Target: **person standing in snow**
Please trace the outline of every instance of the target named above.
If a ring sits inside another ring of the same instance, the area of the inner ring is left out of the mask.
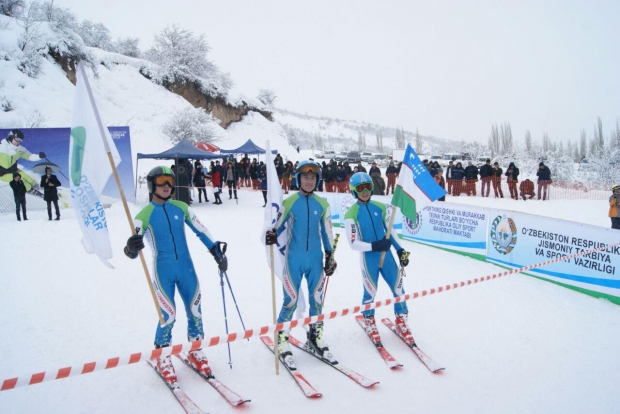
[[[326,200],[314,193],[318,186],[320,171],[320,166],[314,161],[304,160],[298,164],[296,176],[300,188],[299,192],[288,197],[282,202],[283,211],[274,228],[266,232],[265,241],[267,245],[277,244],[277,237],[287,228],[290,233],[287,243],[287,252],[282,279],[283,285],[284,301],[277,320],[278,323],[290,321],[296,309],[299,290],[304,275],[307,281],[309,296],[309,316],[316,316],[322,313],[325,277],[333,274],[337,266],[332,256],[333,240],[330,208]],[[308,344],[313,351],[326,358],[332,359],[327,343],[323,339],[323,322],[309,324]],[[292,356],[289,340],[290,329],[278,332],[278,352],[287,363],[292,364]],[[323,252],[321,242],[325,251],[324,256],[325,261],[323,266]]]
[[[512,161],[509,165],[507,170],[505,174],[507,177],[507,181],[510,193],[512,199],[518,200],[518,195],[517,188],[518,178],[520,171]]]
[[[377,291],[379,274],[381,275],[390,288],[394,297],[404,295],[402,276],[391,253],[385,255],[383,266],[379,268],[379,263],[383,252],[389,252],[393,246],[396,250],[401,267],[407,266],[409,262],[408,257],[409,253],[399,245],[393,235],[387,238],[386,211],[385,204],[371,200],[373,189],[373,181],[369,175],[361,171],[352,176],[349,184],[351,193],[358,201],[348,209],[345,215],[345,228],[349,245],[352,249],[360,252],[360,262],[362,273],[362,283],[364,290],[362,304],[373,303]],[[405,301],[394,304],[397,328],[404,337],[411,336],[407,321],[408,310]],[[371,337],[378,334],[374,316],[375,310],[362,311],[365,319],[367,333]]]
[[[538,194],[538,200],[541,200],[541,196],[543,201],[548,200],[548,185],[552,183],[550,170],[543,162],[539,162],[539,169],[536,173],[538,178],[537,182]]]
[[[493,174],[493,170],[490,163],[491,161],[490,159],[486,159],[485,163],[480,169],[480,180],[482,181],[481,190],[481,197],[489,197],[490,192],[490,188]],[[486,186],[486,192],[484,191]]]
[[[24,139],[24,135],[21,130],[15,129],[10,131],[7,137],[0,142],[0,180],[6,182],[10,182],[14,180],[13,173],[19,172],[27,192],[31,192],[35,195],[42,196],[40,189],[37,185],[36,181],[28,175],[18,169],[17,162],[20,159],[25,159],[31,161],[35,161],[47,157],[43,151],[36,154],[31,154],[26,148],[21,145]]]
[[[17,218],[18,221],[21,221],[20,212],[20,208],[21,208],[24,221],[28,220],[26,213],[26,194],[27,190],[19,172],[13,172],[13,180],[9,184],[13,191]]]
[[[205,185],[206,187],[205,175],[202,166],[200,162],[196,161],[195,165],[195,169],[193,181],[194,186],[197,188],[198,192],[199,203],[202,203],[202,197],[204,194],[205,202],[209,202],[207,195]]]
[[[611,219],[611,228],[620,230],[620,184],[614,184],[612,187],[612,194],[609,199],[609,206],[610,204],[609,212],[609,216]]]
[[[220,270],[227,271],[227,259],[221,248],[221,242],[214,241],[208,230],[203,226],[187,204],[177,200],[170,200],[174,192],[176,180],[170,168],[163,166],[152,168],[147,177],[148,192],[152,195],[152,201],[134,217],[135,234],[128,239],[124,251],[127,257],[134,259],[145,245],[144,240],[151,246],[154,260],[154,285],[158,302],[165,320],[163,325],[158,323],[154,343],[156,348],[170,347],[172,331],[176,319],[175,287],[183,300],[188,322],[187,335],[190,342],[202,340],[204,335],[201,311],[201,296],[199,283],[188,248],[184,228],[185,224],[195,233],[213,256]],[[166,381],[173,387],[178,380],[170,356],[157,358],[156,367]],[[204,375],[210,376],[211,372],[206,355],[199,349],[188,352],[188,359],[192,366]]]
[[[499,163],[495,162],[493,166],[492,173],[492,183],[495,196],[495,198],[498,198],[498,191],[499,193],[500,198],[503,198],[503,192],[501,187],[501,183],[503,170],[499,167]]]
[[[52,218],[52,204],[54,205],[56,216],[56,221],[60,220],[60,214],[58,202],[59,199],[57,187],[61,186],[60,182],[56,176],[52,174],[52,170],[49,166],[45,168],[45,175],[41,177],[40,185],[44,191],[44,199],[47,203],[48,218],[51,222]]]

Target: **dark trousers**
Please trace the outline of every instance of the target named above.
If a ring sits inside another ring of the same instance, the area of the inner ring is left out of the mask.
[[[620,231],[620,217],[611,217],[611,228],[614,229],[619,229]],[[24,216],[25,218],[25,215]]]
[[[202,201],[202,195],[204,195],[205,201],[206,202],[208,202],[209,201],[207,197],[206,189],[203,187],[197,187],[198,191],[199,202],[201,203]]]
[[[21,220],[20,215],[20,207],[22,211],[22,215],[24,219],[27,219],[26,210],[26,199],[25,195],[21,197],[14,197],[15,201],[16,211],[17,220],[19,221]]]
[[[51,201],[47,201],[47,205],[48,217],[50,221],[52,218],[52,209],[51,207],[53,202],[55,208],[56,216],[56,218],[59,218],[60,216],[59,208],[58,204],[58,200],[55,200]]]

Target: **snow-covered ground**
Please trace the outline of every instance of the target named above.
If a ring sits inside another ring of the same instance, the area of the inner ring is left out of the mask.
[[[324,412],[551,413],[617,413],[620,405],[620,364],[618,339],[620,335],[620,306],[522,275],[514,275],[410,301],[410,324],[420,347],[447,369],[441,374],[431,374],[401,342],[383,326],[378,326],[386,347],[405,367],[391,372],[351,316],[326,321],[325,337],[341,363],[381,383],[372,389],[364,389],[331,368],[298,351],[294,352],[298,367],[324,397],[309,401],[285,371],[275,376],[272,356],[258,338],[231,343],[233,368],[229,369],[226,345],[205,349],[217,377],[251,402],[244,408],[233,409],[207,384],[175,360],[181,384],[194,401],[210,413]],[[0,242],[3,264],[0,321],[2,328],[0,381],[7,379],[151,349],[157,318],[139,261],[127,260],[121,252],[130,231],[121,204],[116,204],[107,211],[115,256],[111,261],[117,269],[106,269],[94,255],[86,255],[80,243],[80,233],[72,211],[63,210],[61,222],[49,222],[44,211],[31,211],[28,222],[17,222],[12,214],[0,216],[4,236]],[[0,413],[100,413],[119,412],[182,413],[178,403],[145,362],[114,369],[0,392]],[[256,328],[271,323],[270,274],[258,236],[263,219],[262,194],[241,190],[239,205],[225,199],[222,206],[202,203],[192,205],[216,238],[229,243],[229,277],[247,328]],[[409,293],[498,272],[496,266],[406,241],[402,243],[413,253],[404,286]],[[196,237],[189,235],[190,247],[202,287],[204,320],[207,336],[225,334],[219,277],[213,259]],[[465,197],[458,200],[489,206],[500,202],[536,214],[543,208],[545,215],[608,226],[603,202],[589,201],[522,202]],[[337,252],[338,268],[329,285],[325,311],[338,310],[360,304],[362,293],[358,254],[343,243]],[[185,315],[179,315],[172,342],[184,343],[186,324]],[[230,331],[242,331],[231,298],[227,296]],[[377,300],[389,297],[387,286],[381,281]],[[377,317],[392,317],[392,309],[379,308]],[[140,209],[139,205],[130,205],[133,215]],[[304,336],[299,327],[293,333]],[[278,288],[278,308],[282,297]]]

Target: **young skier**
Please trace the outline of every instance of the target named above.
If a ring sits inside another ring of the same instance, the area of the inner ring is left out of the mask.
[[[332,258],[333,239],[330,208],[326,200],[314,194],[319,182],[320,166],[314,161],[305,160],[299,163],[295,177],[301,189],[283,201],[283,212],[273,229],[266,232],[265,239],[267,245],[276,244],[278,235],[287,227],[290,232],[287,244],[287,252],[283,277],[284,302],[277,321],[278,323],[291,321],[296,308],[299,289],[304,275],[307,281],[309,296],[309,316],[316,316],[322,313],[324,279],[323,270],[328,277],[333,274],[337,266],[336,262]],[[323,322],[311,324],[307,337],[308,345],[318,354],[330,360],[333,359],[327,344],[323,339]],[[278,353],[290,366],[293,362],[289,339],[290,329],[278,332]],[[325,251],[325,264],[323,267],[323,254],[321,242]]]
[[[35,161],[47,157],[43,151],[36,154],[31,154],[26,148],[21,145],[24,139],[24,134],[18,128],[10,131],[7,137],[0,142],[0,181],[11,182],[13,179],[13,173],[19,172],[22,180],[26,188],[26,191],[38,196],[43,195],[35,180],[28,175],[18,169],[17,161],[21,158],[31,161]]]
[[[404,294],[402,277],[391,253],[385,255],[383,266],[379,268],[380,259],[382,252],[389,252],[390,248],[394,247],[398,254],[400,265],[404,267],[409,264],[408,253],[400,246],[392,235],[386,240],[386,206],[382,203],[370,200],[373,190],[373,181],[368,174],[362,172],[352,175],[350,182],[350,192],[358,201],[349,208],[345,216],[345,226],[348,240],[351,248],[360,252],[360,263],[362,272],[364,292],[363,299],[363,304],[372,303],[377,291],[379,272],[391,290],[394,297]],[[407,324],[408,309],[405,301],[393,305],[396,317],[396,327],[404,337],[413,339]],[[378,333],[374,316],[375,310],[362,311],[365,318],[366,330],[369,336],[378,338]]]
[[[135,216],[134,223],[137,234],[129,237],[124,252],[130,258],[135,259],[138,255],[138,251],[144,248],[144,236],[152,249],[154,265],[154,285],[158,302],[165,320],[165,324],[157,326],[154,343],[156,348],[168,347],[171,342],[171,334],[176,315],[174,296],[176,286],[183,301],[188,321],[188,341],[196,341],[204,338],[201,310],[201,296],[199,284],[186,241],[184,224],[194,232],[215,258],[220,270],[227,271],[227,257],[221,252],[219,240],[214,242],[209,232],[200,222],[186,203],[170,199],[174,191],[175,177],[171,169],[164,166],[152,168],[147,177],[148,192],[152,195],[152,201]],[[156,366],[166,381],[173,387],[177,380],[170,356],[157,358]],[[211,372],[206,356],[200,349],[188,353],[189,362],[203,374],[210,376]]]

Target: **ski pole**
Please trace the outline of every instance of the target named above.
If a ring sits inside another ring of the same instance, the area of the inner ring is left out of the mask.
[[[223,273],[225,277],[234,303],[238,313],[243,329],[246,330],[241,314],[234,295],[229,279],[227,275],[227,272],[223,272]],[[249,338],[246,339],[249,341]]]
[[[224,317],[226,333],[228,335],[229,333],[227,317],[227,313],[225,299],[224,283],[223,276],[223,271],[219,270],[220,279],[220,283],[222,295],[224,312]],[[231,356],[230,343],[228,343],[229,365],[232,370],[232,360]],[[227,245],[226,243],[225,243],[220,243],[225,246],[220,251],[224,257]]]
[[[332,248],[332,254],[330,258],[330,262],[329,265],[333,264],[334,257],[338,243],[339,238],[340,234],[336,234]],[[325,292],[324,292],[322,304],[324,304],[326,296],[330,278],[328,277],[325,287]]]
[[[223,271],[219,270],[220,278],[220,283],[222,295],[224,312],[224,317],[226,333],[228,336],[229,332],[227,318],[227,314],[225,300],[224,284],[223,277]],[[228,348],[229,360],[228,365],[229,363],[231,370],[232,368],[232,361],[231,356],[230,343],[227,344]]]

